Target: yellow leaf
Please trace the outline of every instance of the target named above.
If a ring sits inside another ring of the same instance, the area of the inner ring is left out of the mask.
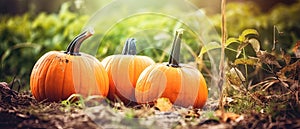
[[[173,105],[168,98],[160,98],[156,100],[155,107],[159,109],[161,111],[171,111]]]
[[[243,58],[239,58],[235,60],[234,63],[236,65],[242,64],[245,65],[245,64],[248,65],[253,65],[251,66],[257,65],[259,60],[255,58],[248,58],[250,59]]]
[[[244,42],[247,38],[249,35],[253,35],[257,36],[260,34],[256,31],[258,30],[252,29],[246,29],[246,31],[245,29],[239,37],[238,40],[242,42]]]
[[[219,117],[219,119],[223,122],[238,121],[241,119],[238,119],[242,116],[231,112],[223,112],[219,110],[216,111],[215,112],[215,116]]]

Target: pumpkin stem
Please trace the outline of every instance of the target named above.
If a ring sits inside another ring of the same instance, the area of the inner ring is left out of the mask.
[[[175,39],[174,37],[173,44],[169,58],[169,62],[168,62],[167,66],[176,67],[180,67],[179,64],[180,51],[181,41],[183,33],[183,29],[178,29],[177,31],[176,29]]]
[[[130,38],[126,40],[124,47],[122,51],[122,55],[136,55],[136,39],[134,38]]]
[[[80,56],[79,49],[83,41],[94,34],[94,30],[91,28],[89,28],[89,29],[83,32],[74,38],[70,43],[67,48],[66,52],[65,53],[67,54]]]

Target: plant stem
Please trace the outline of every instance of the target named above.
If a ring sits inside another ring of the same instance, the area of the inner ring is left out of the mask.
[[[126,40],[124,47],[122,51],[122,55],[136,55],[136,39],[132,38],[130,38]]]
[[[92,29],[88,29],[88,30],[83,32],[77,36],[72,40],[67,48],[66,52],[65,53],[67,54],[79,56],[80,55],[79,50],[81,45],[84,40],[88,38],[94,34],[94,30]]]
[[[178,29],[177,31],[176,29],[175,39],[174,37],[173,44],[169,58],[169,61],[167,65],[173,67],[180,67],[179,64],[180,51],[181,41],[183,33],[183,29]]]
[[[225,59],[224,61],[225,55],[225,46],[227,37],[226,22],[226,0],[222,0],[221,3],[221,19],[222,23],[221,27],[222,31],[221,29],[222,34],[221,47],[221,55],[219,67],[220,73],[220,79],[218,83],[218,85],[220,93],[220,98],[219,107],[223,113],[224,111],[224,107],[223,98],[224,100],[223,91],[224,75],[224,67]]]

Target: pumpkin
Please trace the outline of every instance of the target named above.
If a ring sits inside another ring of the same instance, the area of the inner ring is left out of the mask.
[[[122,54],[118,55],[112,55],[107,57],[102,60],[102,63],[108,74],[109,80],[109,89],[108,98],[113,101],[120,100],[126,104],[134,104],[135,100],[134,91],[135,93],[134,87],[135,89],[136,82],[141,72],[147,67],[152,64],[154,64],[154,62],[151,58],[146,56],[136,55],[136,41],[134,38],[130,38],[128,39],[127,39],[123,48]]]
[[[30,88],[33,95],[38,101],[46,100],[47,101],[58,101],[66,99],[72,94],[76,93],[84,96],[91,95],[98,95],[107,96],[108,90],[108,76],[104,68],[98,59],[92,56],[84,53],[79,52],[80,47],[83,41],[94,33],[93,29],[89,29],[76,37],[68,46],[66,51],[52,51],[48,52],[41,57],[36,63],[33,68],[30,78]]]
[[[192,106],[196,108],[200,108],[204,106],[206,102],[208,95],[208,91],[205,79],[204,78],[200,71],[196,68],[187,64],[179,64],[180,47],[183,31],[184,30],[180,29],[176,31],[176,36],[174,40],[168,63],[164,63],[152,65],[146,68],[141,74],[137,82],[135,90],[135,95],[137,103],[152,103],[159,98],[169,98],[172,103],[180,106],[187,107]]]

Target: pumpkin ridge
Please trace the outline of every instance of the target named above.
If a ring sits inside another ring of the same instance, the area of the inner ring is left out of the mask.
[[[46,59],[44,57],[49,55],[45,55],[41,57],[43,59],[39,60],[38,61],[35,65],[34,64],[33,70],[31,74],[33,74],[33,76],[31,76],[30,83],[31,83],[30,87],[31,87],[32,94],[38,96],[36,97],[38,100],[42,97],[40,97],[39,88],[36,87],[36,85],[39,85],[39,81],[40,81],[39,77],[41,72],[36,70],[40,68],[38,67],[41,67],[45,65],[45,63],[44,63]],[[36,79],[37,79],[37,81],[32,81]]]
[[[206,83],[203,75],[200,73],[200,79],[199,84],[200,82],[199,86],[200,85],[198,93],[198,96],[201,96],[199,97],[197,97],[196,103],[194,105],[198,104],[202,101],[205,101],[199,105],[196,106],[203,107],[205,105],[207,100],[206,99],[208,96],[207,84]],[[203,93],[205,94],[200,94]]]
[[[131,95],[126,93],[130,92],[130,89],[134,87],[129,87],[132,86],[133,86],[131,82],[132,77],[129,76],[131,75],[125,75],[125,77],[128,77],[128,82],[119,83],[119,81],[118,81],[120,78],[118,75],[116,79],[118,82],[115,86],[119,88],[116,88],[117,94],[121,99],[124,98],[127,100],[130,100],[131,99]],[[134,56],[132,55],[122,55],[126,57],[127,58],[124,58],[120,56],[117,56],[120,58],[117,63],[118,64],[117,71],[121,71],[124,69],[121,69],[124,64],[126,64],[129,66],[124,70],[129,70],[130,66],[130,62],[131,63],[133,59],[134,61]],[[127,60],[125,59],[129,58],[129,63],[126,62]],[[130,73],[129,71],[126,73]],[[115,74],[114,74],[115,76],[117,75]],[[122,79],[124,77],[123,75]],[[126,63],[124,63],[125,61]],[[127,88],[124,88],[125,87]]]
[[[41,68],[45,68],[43,67],[47,64],[44,62],[46,62],[48,57],[52,55],[51,54],[47,54],[41,57],[42,59],[36,63],[36,66],[35,64],[34,69],[35,71],[31,72],[35,75],[31,77],[33,77],[35,78],[31,80],[35,80],[37,77],[37,81],[32,81],[32,83],[33,83],[31,87],[32,87],[34,91],[33,92],[32,94],[34,94],[38,96],[36,97],[39,101],[41,97],[42,99],[41,95],[42,97],[41,92],[43,92],[39,90],[42,88],[39,88],[41,86],[38,85],[40,85],[40,77],[43,72],[42,71],[37,71],[41,66]],[[35,86],[39,86],[38,88]],[[36,70],[37,72],[35,72]]]
[[[115,85],[113,80],[112,79],[112,63],[114,59],[114,56],[109,56],[105,58],[104,58],[101,63],[104,67],[104,68],[107,72],[108,78],[108,83],[109,81],[108,85],[109,83],[108,93],[107,97],[109,98],[113,98],[112,93],[115,93],[115,90],[113,86],[111,85]],[[107,64],[109,65],[104,65]]]
[[[66,73],[68,72],[64,72],[64,76],[63,74],[64,78],[61,79],[63,79],[62,82],[62,86],[61,97],[63,97],[66,85],[65,86],[65,82],[66,78],[65,79],[66,75]],[[66,71],[67,67],[68,67],[67,63],[70,63],[70,58],[69,61],[64,63],[65,65],[64,66],[64,70]],[[66,60],[68,60],[67,57]]]
[[[142,64],[140,65],[136,65],[138,62],[137,58],[138,59],[136,55],[133,55],[133,58],[131,62],[133,62],[133,63],[132,65],[128,65],[134,68],[129,68],[134,70],[132,73],[132,79],[130,79],[130,82],[133,90],[131,91],[132,93],[130,97],[130,101],[136,101],[135,98],[135,92],[134,90],[136,86],[136,82],[138,77],[136,75],[138,74],[135,72],[138,72],[138,69],[136,68],[140,68]]]
[[[47,79],[48,78],[46,78],[48,73],[49,71],[49,69],[46,69],[45,72],[42,72],[42,76],[44,76],[41,78],[45,78],[44,80],[39,83],[43,83],[42,84],[39,84],[38,87],[40,87],[40,85],[43,87],[38,89],[41,89],[42,91],[38,93],[42,94],[40,93],[43,92],[42,95],[43,97],[41,98],[45,98],[46,95],[47,97],[46,92],[46,87],[47,81],[46,83]],[[57,56],[55,55],[51,55],[52,58],[46,63],[47,67],[48,67],[52,64],[53,60],[53,57]],[[43,74],[44,73],[46,74]]]
[[[56,78],[55,81],[56,79],[55,83],[56,81],[56,86],[55,86],[57,90],[58,98],[63,98],[63,94],[62,93],[64,89],[65,84],[64,86],[65,73],[67,72],[64,72],[66,68],[65,65],[66,67],[65,57],[63,56],[62,55],[59,59],[58,63],[57,64],[59,68],[58,70],[56,67],[57,71],[56,69],[56,74],[60,75],[62,76],[57,77],[59,76],[54,77]],[[60,72],[63,74],[58,74]],[[58,86],[59,85],[61,86]]]
[[[164,71],[166,78],[167,76],[167,81],[166,86],[164,90],[164,91],[161,96],[164,97],[168,97],[172,103],[174,103],[178,96],[179,92],[180,88],[179,90],[180,85],[178,84],[181,84],[181,79],[182,79],[179,70],[180,72],[179,68],[167,66],[164,67],[171,67],[164,70]],[[178,81],[180,82],[177,82]]]
[[[79,76],[80,82],[79,86],[80,88],[80,92],[82,91],[86,91],[82,89],[84,88],[82,87],[86,87],[86,89],[89,89],[84,93],[81,94],[83,95],[87,95],[87,96],[91,95],[92,90],[91,92],[92,89],[93,91],[93,85],[91,84],[92,80],[88,81],[86,81],[86,77],[87,78],[91,79],[89,75],[88,75],[85,77],[81,76],[86,74],[83,74],[88,71],[89,74],[90,72],[90,71],[89,67],[91,66],[89,62],[88,60],[87,62],[87,59],[79,57],[77,58],[80,58],[81,62],[80,60],[80,66],[86,65],[85,66],[87,67],[80,67],[80,78]]]
[[[85,74],[81,74],[81,83],[80,82],[81,86],[80,84],[81,89],[83,87],[87,87],[88,90],[87,91],[85,95],[91,96],[89,95],[93,94],[94,86],[95,85],[91,82],[95,82],[91,80],[95,79],[94,78],[88,75],[89,76],[83,77],[82,76],[83,75]],[[81,67],[81,72],[84,73],[88,71],[89,74],[91,71],[90,66],[91,68],[91,64],[89,63],[92,63],[88,61],[88,59],[81,58],[82,62],[81,60],[81,63],[86,65],[88,67]]]
[[[41,84],[41,80],[40,77],[41,79],[41,74],[44,72],[40,71],[39,71],[35,74],[37,74],[37,82],[33,84],[34,86],[32,87],[36,87],[33,89],[35,89],[35,93],[32,93],[37,95],[37,97],[38,101],[40,98],[42,98],[42,96],[41,92],[44,92],[40,90],[43,88],[39,88],[40,82]],[[38,65],[42,65],[40,66],[37,66],[36,70],[40,68],[39,67],[43,68],[46,64],[47,63],[45,63],[47,59],[44,59],[49,55],[45,55],[45,57],[43,55],[41,62],[40,61]],[[49,56],[51,56],[50,54]]]
[[[60,68],[61,67],[63,73],[63,77],[61,79],[61,84],[59,84],[63,86],[59,87],[58,88],[59,92],[60,90],[59,94],[59,98],[60,98],[64,97],[61,95],[63,95],[64,87],[64,81],[66,72],[64,72],[66,68],[66,63],[64,57],[61,58],[62,60]]]
[[[162,79],[165,79],[166,81],[164,85],[163,83],[164,87],[163,85],[164,89],[161,90],[161,92],[158,92],[156,100],[157,98],[158,100],[158,98],[163,96],[168,84],[168,80],[167,82],[168,79],[165,73],[168,71],[167,66],[161,65],[155,70],[157,70],[161,71],[161,73],[159,77],[159,81],[157,82],[162,82]],[[161,86],[162,84],[161,85],[160,83],[159,87],[163,87]],[[163,76],[165,77],[160,77]]]
[[[64,56],[69,60],[66,64],[65,70],[70,72],[68,72],[64,73],[68,75],[64,76],[63,91],[64,91],[62,95],[63,97],[61,98],[65,99],[69,98],[68,97],[74,93],[76,93],[74,78],[74,72],[73,72],[75,59],[74,58],[76,57],[69,55]]]
[[[50,78],[46,78],[44,81],[44,93],[42,93],[46,96],[49,96],[48,92],[45,91],[49,91],[52,90],[53,87],[52,87],[53,85],[51,81],[48,83],[49,79]],[[54,58],[52,58],[52,59],[49,63],[49,65],[47,69],[45,70],[47,70],[45,76],[48,77],[49,75],[47,74],[53,74],[52,71],[52,67],[51,67],[55,61],[57,57],[56,54]],[[53,97],[56,98],[56,96]],[[49,88],[50,86],[51,88]],[[50,101],[52,101],[51,99]]]
[[[121,71],[118,69],[119,67],[120,64],[121,66],[120,61],[119,59],[115,59],[119,56],[115,56],[114,59],[115,57],[114,61],[115,60],[113,64],[112,63],[111,72],[111,78],[113,83],[112,86],[114,90],[111,94],[113,99],[114,98],[118,96],[115,95],[120,93],[118,93],[120,89],[117,88],[117,84],[119,83],[115,82],[118,80],[117,74],[118,76],[118,72],[114,72],[117,71]]]
[[[94,73],[95,75],[96,76],[88,76],[92,78],[89,78],[93,80],[92,82],[88,80],[84,80],[87,81],[90,85],[91,87],[92,85],[91,92],[90,90],[88,94],[91,95],[98,94],[98,93],[102,94],[100,90],[99,91],[100,87],[99,89],[97,81],[96,75],[97,76],[97,71],[94,70],[92,66],[95,66],[95,64],[98,64],[95,59],[93,62],[92,57],[86,59],[84,59],[87,65],[88,63],[90,67],[86,67],[86,68],[89,72],[90,73]]]
[[[64,63],[63,59],[62,59],[64,55],[60,53],[61,54],[57,55],[53,62],[50,63],[52,63],[49,68],[51,70],[50,73],[50,74],[54,74],[57,75],[53,77],[50,82],[51,86],[48,88],[52,88],[52,92],[53,90],[56,91],[52,93],[54,100],[57,100],[62,97],[61,94],[62,86],[57,86],[62,84],[62,78],[63,80],[64,76],[60,74],[63,73],[64,73],[62,67],[62,66]],[[51,101],[53,101],[52,99]]]
[[[133,69],[133,72],[130,73],[132,73],[131,77],[133,78],[130,78],[131,85],[132,85],[134,89],[136,84],[134,82],[138,81],[137,80],[136,76],[136,72],[139,70],[136,68],[141,68],[139,67],[143,64],[139,65],[137,65],[135,64],[139,61],[135,60],[139,57],[136,56],[133,56],[133,58],[130,63],[129,65],[131,68],[129,69]]]
[[[78,81],[79,79],[79,81],[77,85],[79,88],[78,92],[81,92],[82,90],[82,86],[83,88],[82,83],[82,79],[81,81],[82,75],[82,67],[79,66],[82,66],[82,61],[77,61],[79,62],[78,66],[78,70],[76,70],[80,73],[78,74],[79,76]],[[79,58],[80,60],[82,59],[80,58]],[[76,76],[76,75],[75,74],[75,76]]]
[[[148,102],[148,99],[146,100],[147,99],[145,98],[149,98],[149,93],[147,93],[146,92],[146,96],[145,93],[147,87],[147,92],[150,92],[149,91],[150,88],[151,90],[151,84],[152,86],[151,82],[149,85],[150,85],[148,89],[147,83],[150,82],[148,77],[152,71],[147,71],[145,74],[145,78],[147,79],[143,79],[141,80],[142,82],[141,81],[142,84],[140,85],[144,86],[140,88],[139,86],[138,89],[139,87],[138,91],[143,93],[142,94],[142,95],[139,96],[141,97],[139,101],[144,102],[142,103],[147,102]],[[152,66],[148,67],[151,68],[151,67]],[[139,80],[138,82],[140,82]]]

